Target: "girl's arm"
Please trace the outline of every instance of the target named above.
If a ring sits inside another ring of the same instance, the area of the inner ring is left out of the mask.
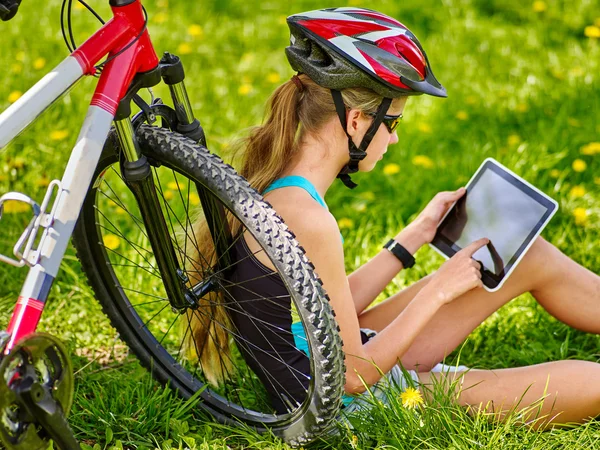
[[[357,315],[361,314],[383,290],[392,279],[402,268],[401,262],[387,250],[383,249],[376,256],[347,277],[353,297]],[[421,246],[433,240],[439,223],[452,204],[465,194],[466,190],[461,188],[455,191],[440,192],[430,201],[416,219],[398,234],[395,239],[413,255]]]
[[[357,316],[359,315],[368,307],[398,273],[403,267],[401,262],[390,252],[386,249],[382,249],[379,253],[348,276],[348,281],[354,302]],[[413,255],[419,248],[427,242],[416,220],[403,229],[394,239],[404,247]]]

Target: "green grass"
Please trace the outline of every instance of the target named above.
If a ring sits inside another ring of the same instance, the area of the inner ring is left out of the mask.
[[[422,40],[436,75],[448,90],[449,99],[412,98],[407,105],[398,143],[371,173],[354,176],[360,187],[350,192],[340,182],[331,187],[326,199],[334,216],[352,226],[342,228],[348,273],[377,253],[384,241],[412,220],[436,192],[461,187],[485,157],[492,156],[559,201],[560,209],[543,234],[546,239],[595,273],[599,273],[600,163],[598,156],[581,154],[583,145],[600,141],[600,85],[599,81],[600,41],[584,36],[584,29],[600,19],[596,0],[547,0],[544,12],[535,12],[531,3],[514,0],[433,0],[402,2],[386,0],[361,4],[399,18]],[[74,357],[76,392],[71,422],[80,440],[103,449],[121,443],[125,448],[274,449],[287,447],[273,437],[257,435],[248,429],[221,426],[152,381],[118,340],[85,281],[73,250],[69,249],[39,328],[64,339]],[[283,18],[289,14],[332,5],[316,1],[280,2],[219,1],[191,2],[161,0],[144,2],[152,19],[149,26],[157,50],[180,53],[185,42],[190,52],[183,55],[187,86],[194,108],[207,133],[209,148],[227,159],[229,144],[249,127],[260,122],[265,101],[277,84],[293,75],[282,52],[289,35]],[[600,425],[595,421],[580,427],[537,433],[516,424],[517,417],[499,425],[481,415],[472,418],[437,391],[437,404],[414,413],[396,404],[353,419],[355,428],[317,444],[322,448],[452,448],[529,449],[596,448],[600,439]],[[502,368],[563,359],[598,360],[599,337],[570,329],[545,313],[530,295],[523,295],[498,311],[473,332],[461,350],[460,363],[481,368]],[[87,78],[55,105],[0,155],[0,192],[17,189],[41,201],[44,179],[59,179],[84,116],[95,81]],[[4,110],[15,92],[23,92],[67,55],[59,24],[60,3],[25,1],[16,19],[0,24],[2,36],[0,110]],[[417,253],[417,266],[398,275],[377,300],[383,299],[438,268],[443,259],[426,246]],[[5,328],[26,270],[0,266],[0,329]],[[4,214],[0,252],[7,254],[25,219],[17,214]],[[73,11],[78,44],[97,26],[92,16],[82,9]],[[109,16],[107,2],[96,0],[89,3],[105,17]],[[434,164],[429,168],[414,164],[414,156],[427,156]],[[187,28],[194,23],[202,26],[202,36],[191,37]],[[584,160],[587,169],[579,172],[572,170],[575,159]],[[397,163],[400,172],[386,176],[384,166]],[[154,92],[167,99],[169,93],[163,86]],[[587,217],[577,224],[574,212]]]

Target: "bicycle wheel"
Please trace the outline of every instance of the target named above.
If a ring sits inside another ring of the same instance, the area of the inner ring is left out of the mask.
[[[223,423],[246,423],[260,431],[270,430],[293,445],[308,443],[329,427],[340,409],[344,382],[344,369],[341,339],[325,292],[302,248],[275,212],[247,182],[219,158],[188,139],[164,129],[142,125],[136,134],[142,152],[150,161],[157,193],[181,271],[179,275],[191,306],[184,311],[174,310],[169,303],[138,207],[120,172],[117,138],[110,134],[73,235],[73,240],[84,271],[94,292],[113,325],[141,362],[160,382],[170,384],[186,399],[201,389],[201,406]],[[253,280],[232,281],[231,273],[241,261],[230,258],[231,252],[244,236],[252,236],[277,269],[271,276],[278,276],[286,289],[287,313],[279,300],[263,296],[239,302],[232,293],[236,289],[246,289]],[[252,301],[262,301],[299,321],[305,333],[308,358],[295,347],[288,330],[273,329],[260,310],[247,307]],[[264,360],[292,373],[302,390],[303,398],[287,392],[263,365]],[[285,343],[275,344],[269,337],[258,344],[239,328],[239,317],[259,330],[263,337],[268,333],[285,337]],[[290,355],[307,359],[308,373],[301,373],[289,362]],[[200,223],[207,223],[213,241],[207,245],[198,236]],[[274,408],[273,392],[279,392],[285,410]],[[203,356],[211,347],[213,371]],[[204,325],[205,332],[198,338],[198,323]],[[223,252],[224,236],[228,245]]]

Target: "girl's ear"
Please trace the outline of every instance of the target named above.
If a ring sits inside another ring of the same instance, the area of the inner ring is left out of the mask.
[[[356,134],[359,127],[359,120],[362,115],[361,111],[356,109],[352,109],[348,111],[347,118],[347,131],[350,136],[354,136]]]

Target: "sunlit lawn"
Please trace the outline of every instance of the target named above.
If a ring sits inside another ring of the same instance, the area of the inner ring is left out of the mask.
[[[398,18],[415,32],[427,50],[434,72],[450,93],[448,99],[412,98],[408,103],[399,132],[400,140],[372,172],[353,177],[360,186],[352,192],[336,182],[325,198],[345,237],[346,266],[349,273],[378,252],[382,244],[412,219],[437,192],[463,186],[486,156],[495,158],[557,200],[561,208],[542,235],[589,270],[599,273],[600,155],[600,8],[594,0],[569,1],[465,0],[400,2],[388,1],[342,3],[378,9]],[[68,343],[74,357],[77,390],[71,420],[79,438],[89,444],[121,441],[130,448],[168,448],[168,439],[180,448],[285,448],[278,440],[246,430],[222,429],[156,385],[127,353],[96,303],[70,248],[39,329],[55,334]],[[188,91],[208,137],[209,148],[227,159],[231,142],[261,120],[264,104],[270,92],[293,74],[282,52],[289,39],[285,18],[288,14],[333,5],[319,1],[283,2],[218,1],[192,2],[144,1],[150,17],[149,28],[157,50],[178,53],[185,63]],[[500,426],[451,406],[428,407],[416,413],[397,405],[374,413],[353,430],[321,443],[332,448],[596,448],[600,439],[600,425],[595,421],[584,427],[536,433],[512,425]],[[569,358],[597,361],[600,338],[568,328],[545,313],[530,295],[523,295],[492,316],[469,337],[460,354],[460,363],[479,368],[502,368]],[[49,181],[60,177],[87,107],[95,79],[86,79],[55,105],[0,155],[0,192],[20,190],[40,201]],[[0,111],[4,109],[68,54],[59,28],[60,3],[25,0],[17,19],[0,25],[2,82],[0,86]],[[385,298],[438,268],[443,259],[427,246],[416,253],[417,265],[395,278],[378,300]],[[3,266],[0,270],[0,327],[4,329],[26,271]],[[5,211],[0,253],[9,253],[24,218],[11,209]],[[77,44],[98,26],[93,16],[76,4],[72,14]],[[108,2],[93,0],[89,4],[104,17],[109,17]],[[162,86],[154,94],[168,99],[168,91]]]

